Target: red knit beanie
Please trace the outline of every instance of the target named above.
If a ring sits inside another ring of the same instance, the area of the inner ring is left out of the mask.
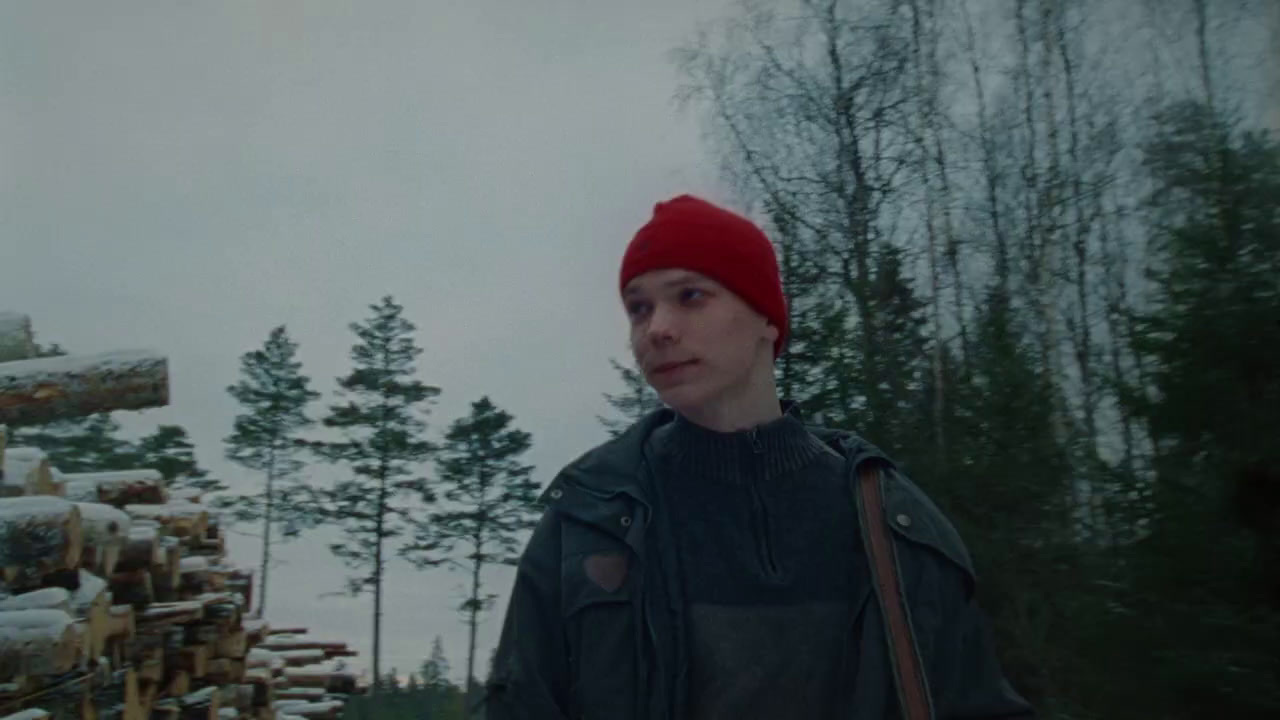
[[[745,218],[693,196],[683,195],[655,205],[653,216],[634,236],[623,257],[620,275],[620,291],[635,277],[654,270],[678,268],[693,271],[712,278],[733,292],[768,319],[780,332],[774,347],[775,358],[780,354],[788,334],[788,315],[776,256],[769,240],[757,226]]]

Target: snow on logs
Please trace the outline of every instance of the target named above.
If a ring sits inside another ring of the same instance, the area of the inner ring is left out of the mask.
[[[337,701],[318,702],[298,701],[287,701],[277,701],[276,706],[278,712],[312,720],[337,719],[340,715],[344,703]]]
[[[123,510],[134,519],[150,520],[167,529],[169,534],[179,538],[202,538],[205,534],[210,520],[206,506],[190,503],[170,503],[162,505],[142,504],[132,504],[124,506]]]
[[[133,410],[168,405],[168,362],[164,356],[148,351],[124,351],[89,355],[40,358],[0,363],[0,424],[27,425],[115,410]]]
[[[32,708],[1,717],[0,720],[48,720],[52,717],[50,713],[42,709],[36,708]]]
[[[108,576],[113,573],[130,534],[132,521],[126,513],[109,505],[93,502],[76,503],[80,512],[84,543],[81,566],[92,570],[99,575]]]
[[[71,593],[67,589],[59,587],[48,587],[12,596],[0,600],[0,612],[42,609],[54,609],[69,613],[71,612]]]
[[[46,496],[0,498],[0,578],[10,588],[26,588],[40,585],[43,577],[54,572],[78,567],[83,547],[83,536],[80,510],[77,505],[61,498]]]
[[[162,551],[160,524],[152,522],[134,522],[131,526],[115,569],[118,572],[134,571],[161,564],[164,559]]]
[[[0,473],[0,497],[10,497],[28,495],[62,495],[60,486],[55,482],[52,467],[45,453],[35,448],[11,447],[0,453],[3,457],[2,473]]]
[[[9,677],[33,675],[55,675],[69,672],[76,664],[80,655],[80,634],[72,616],[63,610],[53,609],[32,609],[28,610],[0,611],[0,677]]]
[[[162,474],[154,469],[133,469],[117,471],[88,473],[63,473],[67,498],[77,501],[108,504],[118,508],[133,504],[161,505],[169,501]]]

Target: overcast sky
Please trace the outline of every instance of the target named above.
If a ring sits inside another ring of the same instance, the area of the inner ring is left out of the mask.
[[[273,325],[288,324],[308,373],[328,398],[335,377],[349,369],[350,322],[368,316],[367,305],[393,293],[419,328],[420,379],[443,388],[432,435],[485,393],[535,436],[530,459],[542,484],[561,466],[605,437],[594,416],[606,410],[600,393],[617,388],[607,358],[625,355],[625,329],[613,288],[622,247],[658,200],[686,191],[725,199],[699,137],[698,119],[677,113],[671,98],[679,79],[666,54],[703,20],[725,14],[727,0],[537,0],[273,2],[30,2],[0,4],[0,309],[30,314],[39,340],[82,353],[152,347],[170,357],[172,406],[121,417],[132,432],[174,422],[189,428],[202,464],[237,486],[255,480],[221,458],[236,407],[223,388],[236,380],[239,354],[260,345]],[[281,548],[267,618],[352,644],[369,662],[371,600],[318,597],[341,588],[343,570],[317,539]],[[465,577],[439,570],[424,574],[397,564],[388,579],[383,668],[416,669],[434,635],[441,634],[459,679],[467,635],[455,610]],[[483,661],[495,642],[512,573],[494,575],[501,599],[478,637]],[[232,536],[231,560],[255,568],[260,547],[254,537]]]

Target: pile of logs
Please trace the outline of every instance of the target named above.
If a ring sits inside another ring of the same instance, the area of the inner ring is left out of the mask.
[[[311,641],[297,628],[273,629],[252,613],[253,575],[227,564],[223,527],[197,491],[169,489],[159,472],[148,469],[94,473],[60,473],[39,448],[7,447],[4,426],[0,423],[0,720],[80,719],[160,720],[283,720],[339,718],[346,695],[363,691],[352,674],[324,664],[353,654],[344,644]],[[165,361],[142,353],[118,353],[80,361],[68,357],[4,362],[23,350],[24,317],[0,313],[0,421],[49,420],[114,409],[147,407],[168,403]]]

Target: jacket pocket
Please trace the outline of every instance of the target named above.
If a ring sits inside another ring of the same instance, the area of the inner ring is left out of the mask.
[[[632,718],[637,689],[636,660],[636,575],[639,570],[628,547],[617,539],[581,523],[565,519],[561,569],[561,603],[570,660],[570,677],[573,718]]]

